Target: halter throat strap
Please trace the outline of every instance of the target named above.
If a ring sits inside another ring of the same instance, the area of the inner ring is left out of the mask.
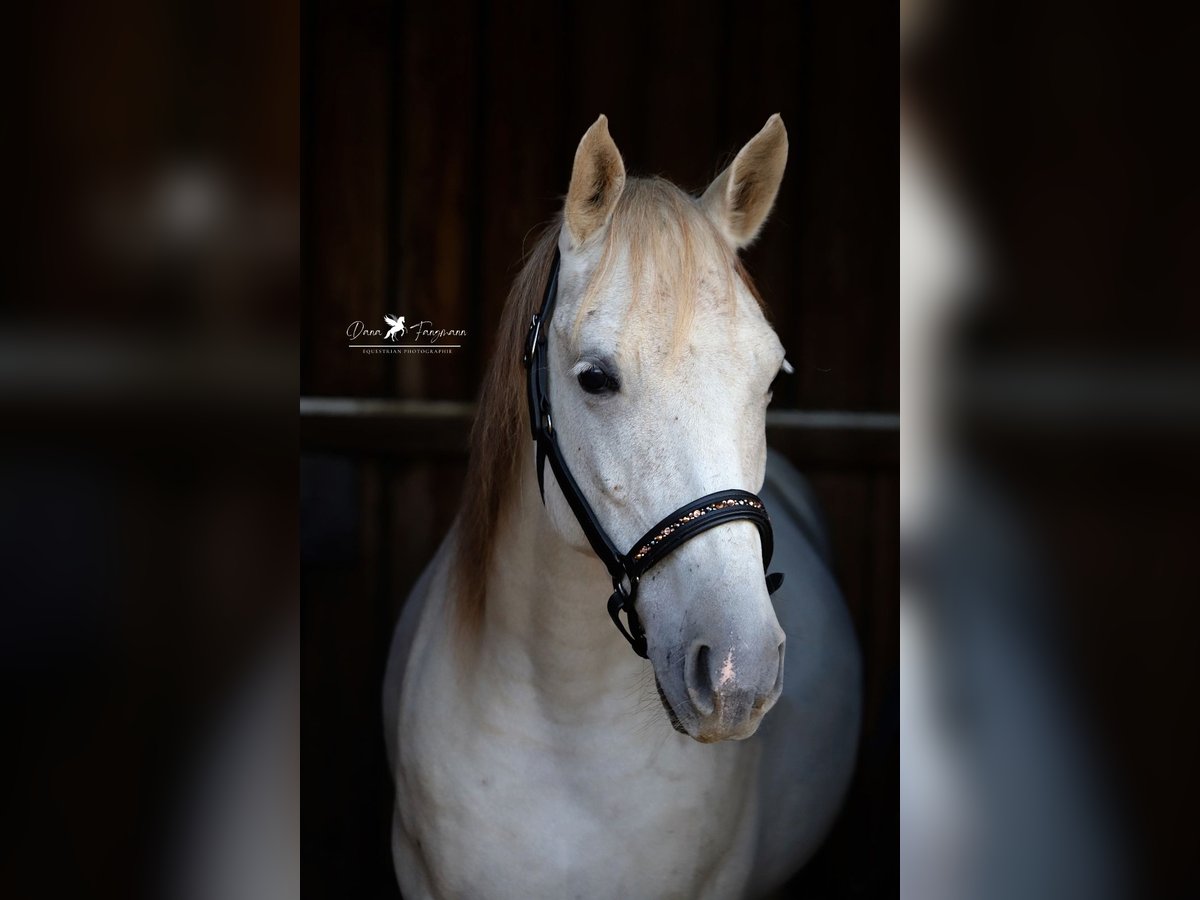
[[[728,490],[706,495],[670,513],[645,533],[627,554],[621,552],[607,534],[570,471],[559,444],[549,400],[549,326],[557,300],[560,252],[556,247],[541,306],[532,317],[523,353],[523,363],[527,371],[527,391],[531,434],[536,446],[536,466],[540,495],[545,503],[544,471],[547,461],[561,490],[595,554],[605,566],[615,587],[607,606],[611,619],[639,656],[648,658],[646,637],[635,607],[639,578],[675,550],[704,531],[735,520],[749,520],[757,526],[761,537],[764,572],[769,565],[773,552],[773,534],[769,517],[759,496],[743,490]],[[774,593],[783,581],[782,573],[765,576],[769,593]],[[625,611],[628,627],[621,621],[620,612]]]

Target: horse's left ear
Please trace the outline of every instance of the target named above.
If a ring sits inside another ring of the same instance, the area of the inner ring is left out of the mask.
[[[786,129],[779,114],[770,117],[761,131],[740,150],[731,164],[711,184],[700,199],[702,208],[734,248],[739,250],[754,241],[770,212],[782,180],[788,153],[788,139]]]

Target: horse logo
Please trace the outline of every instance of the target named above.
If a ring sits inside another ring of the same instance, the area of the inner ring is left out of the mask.
[[[406,334],[405,317],[401,316],[399,318],[384,314],[385,323],[391,326],[385,337],[392,340],[396,338],[397,334],[402,337]]]

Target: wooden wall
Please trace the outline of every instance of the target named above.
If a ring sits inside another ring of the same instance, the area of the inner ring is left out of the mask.
[[[391,796],[379,717],[379,689],[391,628],[404,597],[453,518],[464,467],[461,414],[443,428],[429,418],[426,400],[470,402],[477,390],[503,300],[528,234],[554,213],[567,184],[574,148],[586,127],[603,111],[632,174],[660,174],[699,190],[773,112],[782,112],[791,139],[790,163],[775,212],[760,242],[745,255],[797,371],[774,407],[893,414],[898,410],[895,8],[855,0],[839,3],[683,2],[528,5],[519,11],[487,2],[390,3],[367,0],[337,5],[310,2],[304,7],[302,117],[305,293],[301,389],[306,396],[412,401],[372,417],[368,408],[302,416],[304,720],[304,889],[310,897],[396,897],[389,850]],[[850,416],[839,427],[777,431],[790,457],[810,476],[830,520],[839,579],[860,634],[867,663],[867,715],[855,793],[832,840],[796,885],[820,897],[889,896],[896,885],[896,718],[897,444],[893,418]],[[381,324],[385,313],[432,319],[440,326],[468,329],[461,352],[448,356],[366,356],[346,349],[345,328],[355,319]]]

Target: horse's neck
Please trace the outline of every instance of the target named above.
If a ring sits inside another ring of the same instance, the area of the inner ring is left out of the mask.
[[[522,480],[498,534],[489,578],[483,636],[485,651],[481,656],[493,670],[485,675],[497,677],[528,677],[537,702],[549,711],[573,717],[604,716],[637,710],[637,686],[648,677],[648,665],[635,656],[611,623],[604,606],[613,588],[600,560],[567,544],[554,528],[541,502],[530,450],[528,464],[522,467]],[[550,482],[546,491],[558,489]]]

